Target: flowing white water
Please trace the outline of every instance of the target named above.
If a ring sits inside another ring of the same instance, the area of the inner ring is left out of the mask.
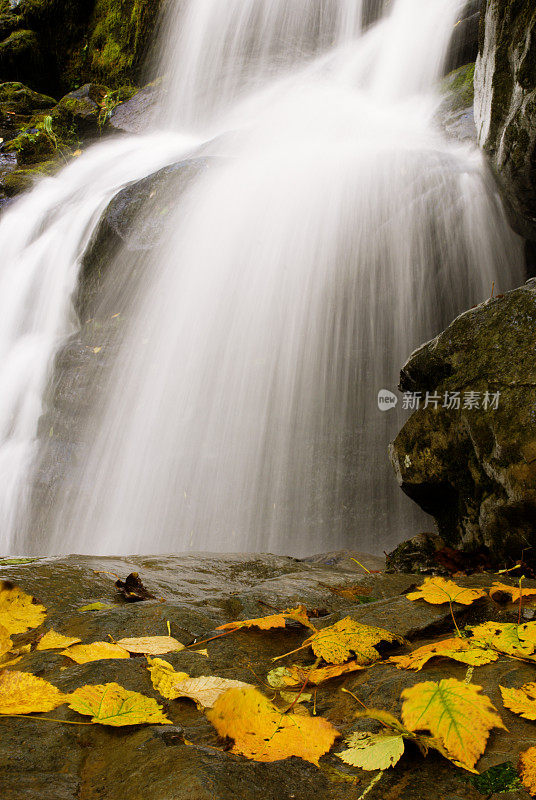
[[[147,258],[146,276],[130,309],[131,320],[105,397],[86,433],[87,452],[60,495],[55,527],[39,550],[112,553],[179,551],[188,548],[303,553],[349,546],[379,550],[412,532],[416,514],[394,484],[385,449],[406,415],[395,411],[383,416],[375,406],[378,388],[395,388],[399,368],[412,348],[439,331],[457,313],[487,297],[494,279],[504,290],[522,281],[520,245],[509,229],[479,152],[448,144],[433,127],[434,90],[461,3],[456,0],[397,0],[388,16],[360,37],[361,5],[353,0],[192,0],[178,4],[169,24],[165,63],[169,77],[166,124],[191,130],[208,141],[204,154],[219,156],[178,201],[165,242]],[[83,239],[79,236],[69,255],[73,275],[91,224],[114,188],[103,189],[98,171],[91,187]],[[123,183],[149,171],[146,143],[139,142],[137,171],[121,173]],[[4,218],[4,224],[20,225],[25,214],[22,203]],[[3,547],[20,549],[12,532]],[[22,549],[32,549],[31,534]]]

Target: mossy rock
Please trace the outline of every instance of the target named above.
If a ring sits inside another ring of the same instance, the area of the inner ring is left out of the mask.
[[[56,160],[49,160],[40,163],[36,166],[17,169],[4,176],[0,181],[0,191],[3,191],[4,195],[10,198],[29,190],[33,187],[37,179],[41,177],[54,174],[61,166],[60,162]]]
[[[35,92],[21,82],[7,82],[0,84],[0,109],[14,114],[23,115],[29,115],[38,110],[42,110],[49,109],[56,105],[56,100],[52,97]]]

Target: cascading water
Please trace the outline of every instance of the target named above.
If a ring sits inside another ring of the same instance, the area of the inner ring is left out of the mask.
[[[418,515],[393,482],[385,448],[405,417],[404,412],[379,413],[376,403],[378,388],[395,388],[399,368],[413,347],[440,330],[457,313],[487,297],[494,279],[504,290],[522,281],[520,245],[509,229],[479,152],[447,143],[432,125],[437,102],[433,94],[460,6],[459,0],[397,0],[388,16],[360,36],[361,5],[353,0],[191,0],[178,5],[170,17],[164,66],[169,76],[164,122],[207,141],[202,154],[211,164],[180,197],[163,243],[145,259],[143,276],[129,307],[130,321],[103,401],[85,430],[86,449],[57,498],[54,523],[37,542],[34,530],[19,542],[11,525],[2,546],[12,550],[50,552],[162,552],[188,549],[259,550],[298,554],[347,546],[379,550],[411,533]],[[83,230],[66,256],[71,283],[63,293],[64,318],[77,262],[96,217],[114,188],[156,167],[146,161],[148,144],[130,144],[138,153],[137,169],[129,166],[113,186],[95,173]],[[35,200],[40,189],[5,215],[3,226],[19,225],[33,197],[42,215],[36,225],[46,226],[45,205]],[[27,444],[33,440],[46,370],[34,393],[34,412],[25,434]],[[32,236],[19,247],[31,261]],[[52,183],[65,189],[69,169]],[[59,325],[52,336],[55,342],[66,327]],[[9,514],[9,491],[1,513]],[[12,496],[12,508],[20,508],[20,498]],[[56,208],[63,195],[47,205]]]

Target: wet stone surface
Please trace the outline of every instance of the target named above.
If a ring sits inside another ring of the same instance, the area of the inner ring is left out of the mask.
[[[216,627],[231,620],[269,615],[300,602],[306,604],[319,629],[347,615],[364,623],[384,627],[422,645],[453,631],[448,607],[408,601],[404,594],[423,579],[418,575],[367,573],[351,559],[355,558],[370,570],[381,570],[382,560],[354,553],[331,553],[304,561],[273,555],[197,555],[118,558],[75,556],[37,560],[18,565],[0,562],[0,578],[14,581],[46,606],[48,615],[42,628],[15,637],[18,643],[34,640],[48,627],[81,638],[85,643],[131,636],[166,635],[169,622],[171,634],[185,644],[214,636]],[[295,757],[275,763],[257,763],[229,753],[204,715],[188,700],[164,701],[153,689],[143,656],[76,665],[55,651],[34,651],[25,655],[15,669],[35,673],[67,692],[85,684],[116,682],[160,701],[173,725],[124,727],[77,726],[31,719],[5,718],[0,720],[0,796],[12,800],[259,800],[344,800],[359,800],[378,774],[346,766],[335,754],[344,748],[339,740],[317,767]],[[363,704],[399,713],[401,691],[417,683],[449,677],[467,680],[466,665],[435,660],[418,673],[398,670],[389,661],[318,687],[315,712],[331,721],[344,737],[355,730],[375,730],[375,722],[353,719],[357,702],[340,688],[353,692]],[[207,643],[208,658],[187,650],[163,656],[176,668],[193,676],[214,675],[251,682],[269,694],[265,679],[275,657],[299,647],[306,636],[303,628],[292,623],[285,629],[241,631]],[[366,795],[369,800],[473,800],[484,797],[527,798],[521,789],[507,795],[478,791],[470,782],[471,776],[433,753],[425,759],[410,747],[397,767],[384,773]],[[536,743],[536,726],[504,710],[497,686],[520,686],[534,678],[534,666],[502,657],[496,663],[475,669],[471,681],[482,686],[498,709],[510,732],[492,732],[486,753],[478,765],[480,772],[507,761],[516,764],[519,752]],[[509,621],[517,612],[486,600],[469,607],[453,606],[459,626],[488,619]],[[133,603],[123,602],[114,585],[117,575],[123,579],[135,570],[156,599]],[[462,585],[490,586],[494,576],[484,574],[456,580]],[[81,719],[64,705],[45,716],[60,720]],[[312,651],[306,649],[279,663],[313,663]],[[83,612],[79,609],[95,601],[113,606],[107,610]],[[347,600],[350,588],[362,602]]]

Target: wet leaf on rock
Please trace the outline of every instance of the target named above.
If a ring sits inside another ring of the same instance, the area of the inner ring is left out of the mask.
[[[231,622],[217,627],[216,630],[227,630],[231,631],[238,630],[242,628],[256,627],[262,630],[267,630],[275,628],[285,628],[287,619],[293,620],[305,626],[316,630],[309,620],[306,608],[302,605],[292,609],[288,609],[283,612],[259,618]]]
[[[357,732],[346,738],[345,743],[348,749],[336,754],[339,758],[349,765],[366,770],[384,770],[397,764],[404,752],[404,739],[402,735],[394,732],[387,731],[378,733],[369,733]]]
[[[473,588],[475,589],[461,587],[454,582],[440,577],[427,577],[421,586],[417,590],[406,595],[407,599],[413,601],[422,599],[431,604],[458,603],[464,605],[470,605],[477,600],[486,597],[487,593],[482,589]]]
[[[532,747],[520,754],[519,763],[519,772],[524,786],[532,797],[536,797],[536,747]]]
[[[430,659],[442,657],[475,666],[487,664],[497,660],[499,656],[497,652],[466,639],[452,638],[423,646],[406,655],[390,657],[390,660],[400,669],[406,669],[419,671]]]
[[[299,665],[293,665],[289,667],[280,667],[272,669],[267,676],[268,683],[274,688],[278,690],[293,687],[297,687],[302,685],[306,682],[314,685],[318,685],[326,681],[348,673],[364,669],[364,666],[355,661],[351,661],[344,664],[333,665],[324,667],[310,667]]]
[[[69,701],[70,695],[64,694],[47,681],[32,674],[15,671],[1,671],[0,676],[0,714],[26,714],[50,711]]]
[[[361,665],[369,664],[379,659],[380,654],[376,648],[381,642],[404,644],[404,639],[386,630],[365,625],[347,617],[315,633],[304,642],[304,646],[310,645],[317,657],[321,657],[330,664],[341,664],[349,659],[353,652],[356,657],[356,662]]]
[[[214,726],[221,737],[230,737],[234,742],[232,752],[243,755],[247,758],[263,762],[272,762],[296,756],[317,765],[320,757],[330,749],[339,733],[326,719],[290,713],[284,714],[257,690],[253,688],[243,689],[234,688],[229,690],[219,697],[213,708],[206,712],[207,717]]]
[[[40,651],[67,648],[72,645],[80,643],[82,639],[75,637],[67,637],[51,629],[45,633],[45,634],[38,642],[36,649]]]
[[[87,685],[75,690],[70,697],[69,707],[80,714],[90,716],[92,722],[115,727],[142,724],[171,724],[170,720],[165,716],[162,709],[155,700],[139,693],[128,690],[114,682],[102,685]]]
[[[40,627],[46,616],[46,608],[36,602],[34,598],[27,594],[21,589],[8,581],[0,581],[0,624],[10,635],[23,633],[30,629]]]
[[[100,641],[85,645],[83,644],[71,646],[60,654],[66,656],[79,664],[83,664],[98,660],[131,658],[129,652],[122,647],[112,643]]]
[[[131,653],[150,655],[162,655],[167,653],[179,651],[184,649],[184,645],[173,637],[169,636],[156,636],[150,637],[125,638],[120,640],[115,644]]]
[[[511,688],[499,687],[502,695],[503,702],[506,708],[526,719],[532,720],[536,720],[536,683],[532,682],[524,685],[519,689]]]
[[[148,658],[148,668],[153,686],[162,696],[168,699],[174,699],[176,696],[175,689],[175,685],[181,681],[190,677],[186,672],[177,672],[170,663],[161,658]]]
[[[443,744],[447,756],[456,764],[471,771],[484,751],[491,728],[499,728],[506,730],[505,726],[489,698],[481,693],[482,687],[469,684],[451,678],[442,680],[438,683],[432,681],[418,684],[403,691],[402,721],[410,731],[430,731],[431,735]]]
[[[197,678],[186,677],[186,679],[177,681],[174,686],[174,700],[183,697],[193,700],[199,708],[212,708],[220,696],[231,688],[253,688],[250,684],[240,681],[227,679],[215,676],[201,676]]]

